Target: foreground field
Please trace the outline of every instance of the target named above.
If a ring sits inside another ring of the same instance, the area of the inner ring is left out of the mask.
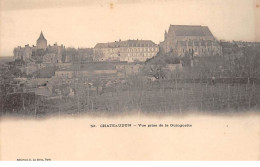
[[[129,87],[127,90],[123,90],[117,91],[114,94],[110,93],[106,93],[92,100],[95,102],[95,106],[99,107],[103,107],[105,106],[107,110],[114,110],[119,111],[123,109],[129,110],[136,109],[146,112],[184,112],[190,109],[194,109],[202,111],[220,111],[228,109],[241,110],[245,109],[249,109],[258,105],[260,96],[259,91],[259,85],[245,85],[236,84],[238,85],[218,84],[214,85],[204,84],[188,83],[190,84],[181,83],[164,82],[160,83],[154,83],[150,85],[140,85],[133,88]]]
[[[97,114],[102,113],[106,113],[110,115],[116,115],[119,113],[128,113],[132,111],[139,111],[145,113],[154,113],[169,114],[174,113],[183,114],[195,110],[201,112],[207,112],[220,113],[232,111],[232,112],[259,111],[260,105],[260,84],[227,84],[219,83],[215,84],[201,83],[180,83],[172,81],[161,81],[159,82],[135,82],[131,84],[122,84],[103,89],[102,93],[97,93],[96,91],[82,90],[72,98],[67,98],[47,100],[47,99],[37,97],[29,99],[25,97],[25,101],[17,101],[13,104],[17,105],[17,109],[10,112],[4,111],[2,115],[24,115],[40,117],[48,115],[77,115],[87,113],[93,113]],[[26,106],[29,101],[30,105]]]

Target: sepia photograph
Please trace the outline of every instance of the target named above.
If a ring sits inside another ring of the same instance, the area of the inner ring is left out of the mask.
[[[260,6],[260,0],[85,0],[0,0],[0,161],[7,161],[148,161],[235,161],[260,161]]]

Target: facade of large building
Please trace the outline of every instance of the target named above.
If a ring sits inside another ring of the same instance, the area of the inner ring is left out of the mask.
[[[150,40],[132,40],[122,41],[120,40],[118,41],[106,43],[98,43],[94,48],[94,57],[96,61],[122,61],[133,62],[138,61],[143,62],[150,58],[154,57],[158,52],[159,50],[159,46]]]
[[[213,35],[207,26],[201,26],[181,25],[170,25],[168,32],[166,30],[164,36],[164,41],[160,43],[160,49],[165,53],[173,52],[179,56],[183,56],[186,54],[191,54],[195,56],[197,56],[204,55],[209,53],[216,54],[221,54],[222,52],[221,45],[220,47],[219,43]]]
[[[13,50],[14,58],[13,56],[14,60],[22,59],[20,60],[23,60],[30,59],[32,55],[32,51],[37,49],[36,48],[35,46],[31,47],[27,44],[28,45],[26,45],[23,47],[19,46],[13,49],[15,50]]]
[[[20,59],[24,61],[34,61],[42,63],[60,63],[62,60],[62,52],[65,48],[63,45],[59,46],[55,43],[53,46],[49,45],[47,45],[47,41],[44,36],[42,32],[41,32],[39,37],[36,42],[36,46],[32,45],[34,46],[25,45],[25,47],[17,46],[19,47],[14,48],[13,55],[14,53],[14,60]]]

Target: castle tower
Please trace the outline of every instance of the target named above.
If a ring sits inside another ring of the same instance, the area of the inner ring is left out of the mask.
[[[46,49],[47,47],[47,41],[44,36],[42,32],[41,33],[38,39],[37,40],[36,45],[38,50],[39,49]]]

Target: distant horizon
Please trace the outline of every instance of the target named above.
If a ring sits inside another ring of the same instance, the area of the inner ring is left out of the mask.
[[[230,40],[218,39],[218,41],[234,42],[246,42],[255,43],[259,43],[260,41],[252,41],[236,40]],[[82,49],[84,48],[85,49],[89,48],[90,49],[95,47],[95,45],[92,47],[86,47],[82,46],[84,47],[72,46],[65,46],[64,44],[62,45],[66,47],[64,48],[69,48]],[[134,40],[150,40],[154,42],[153,40],[149,39],[120,39],[121,41]],[[0,59],[2,57],[13,57],[13,55],[0,55]],[[116,39],[118,40],[103,42],[97,42],[100,43],[105,43],[119,41],[119,39]],[[52,43],[48,43],[48,38],[47,40],[47,44],[52,46],[57,42]],[[15,46],[13,49],[19,46],[23,47],[28,44],[27,42],[27,44]],[[30,47],[34,46],[32,45],[36,46],[36,42],[35,44],[31,44],[31,45],[29,44]],[[63,44],[61,42],[61,44],[57,43],[59,46]],[[161,41],[158,43],[154,43],[157,44],[158,44],[158,46]],[[44,31],[43,34],[44,36]]]
[[[84,1],[80,0],[57,0],[53,1],[49,0],[40,0],[36,2],[28,0],[1,0],[1,17],[0,56],[12,56],[13,49],[18,46],[31,45],[36,45],[36,41],[42,31],[49,44],[53,45],[55,42],[59,45],[63,44],[67,47],[82,48],[93,48],[96,43],[103,43],[121,40],[136,39],[151,40],[157,44],[164,40],[164,31],[168,29],[170,25],[196,25],[207,26],[217,40],[255,42],[259,42],[260,38],[260,31],[257,26],[258,16],[254,8],[257,0],[230,0],[226,1],[222,0],[198,0],[194,1],[186,0],[181,1],[177,0],[165,0],[161,1],[157,0],[150,1],[146,0],[135,0],[123,1],[113,0],[109,1],[101,0],[100,1],[88,0]]]

